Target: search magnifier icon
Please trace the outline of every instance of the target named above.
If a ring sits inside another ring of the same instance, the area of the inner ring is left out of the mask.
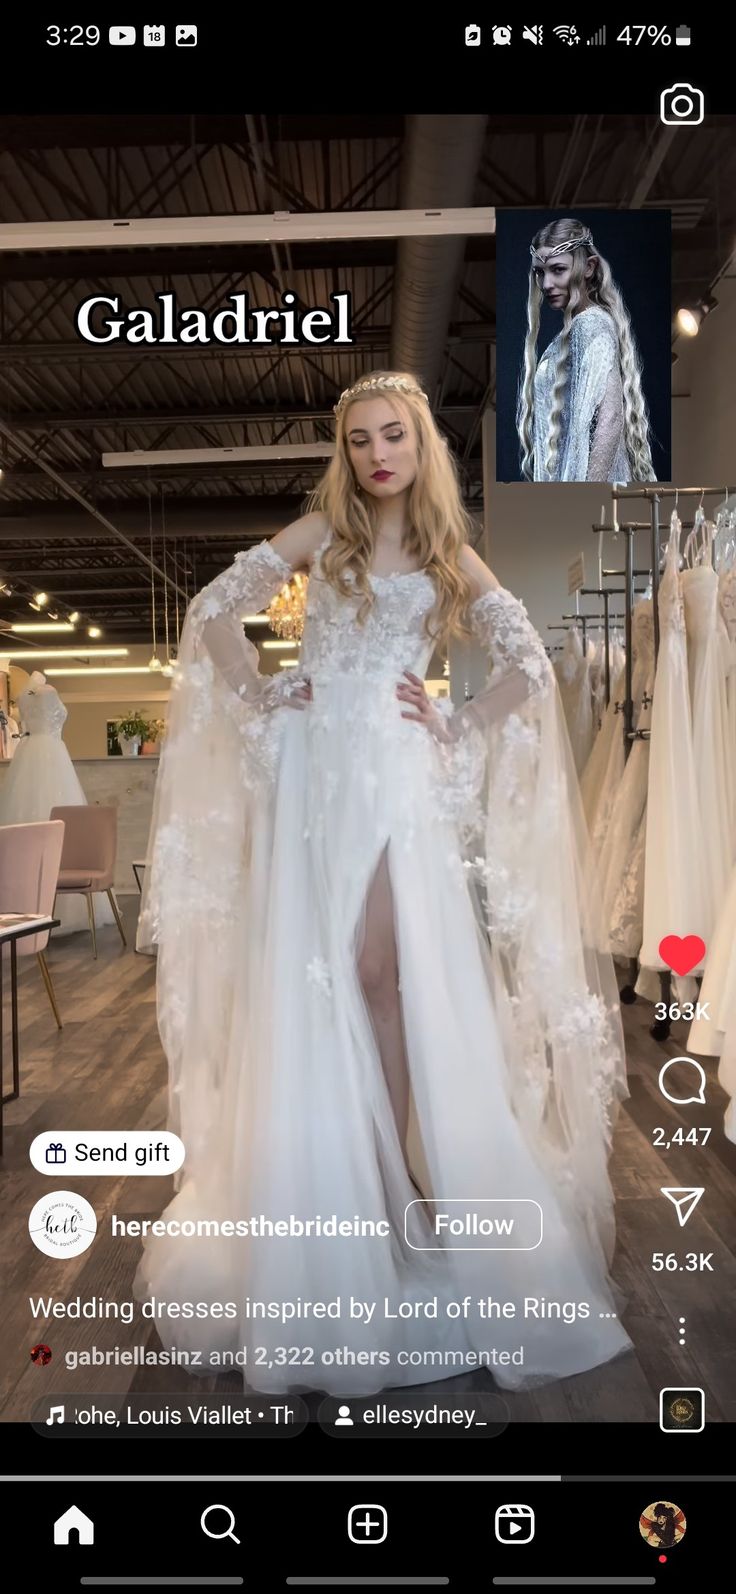
[[[234,1533],[235,1521],[234,1513],[229,1507],[219,1504],[213,1504],[204,1510],[201,1517],[201,1527],[205,1534],[212,1539],[220,1540],[230,1536],[237,1545],[241,1542]],[[216,1531],[207,1525],[207,1518],[214,1512],[222,1512],[228,1520],[228,1524],[224,1531]]]

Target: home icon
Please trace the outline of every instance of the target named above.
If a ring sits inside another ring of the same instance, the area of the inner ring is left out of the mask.
[[[77,1533],[79,1545],[90,1544],[94,1543],[94,1523],[77,1507],[72,1505],[54,1524],[54,1544],[70,1544],[70,1534]]]

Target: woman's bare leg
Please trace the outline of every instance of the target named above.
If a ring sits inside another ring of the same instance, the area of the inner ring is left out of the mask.
[[[396,944],[391,884],[386,851],[384,850],[367,894],[362,945],[358,958],[358,973],[375,1031],[385,1078],[390,1097],[400,1143],[405,1154],[408,1125],[410,1086],[399,987],[398,953]]]

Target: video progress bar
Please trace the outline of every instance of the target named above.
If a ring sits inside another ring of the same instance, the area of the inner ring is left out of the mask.
[[[198,1576],[147,1575],[149,1576],[84,1576],[80,1578],[80,1586],[173,1586],[178,1588],[196,1586],[244,1586],[244,1577],[235,1575],[229,1576],[202,1575]]]
[[[450,1578],[445,1576],[367,1576],[348,1575],[343,1577],[325,1576],[288,1576],[286,1582],[288,1586],[315,1587],[390,1587],[449,1586]]]
[[[494,1576],[493,1586],[518,1587],[599,1587],[603,1586],[627,1588],[637,1586],[656,1586],[655,1576],[602,1576],[598,1575],[574,1576]]]

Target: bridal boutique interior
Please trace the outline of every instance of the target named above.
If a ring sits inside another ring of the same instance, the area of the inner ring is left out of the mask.
[[[29,1317],[29,1294],[130,1298],[139,1246],[101,1242],[109,1216],[157,1216],[171,1195],[169,1178],[86,1178],[83,1189],[98,1215],[98,1241],[75,1260],[49,1261],[28,1240],[28,1214],[45,1184],[27,1156],[33,1136],[55,1129],[162,1129],[168,1112],[166,1064],[156,1021],[156,959],[135,949],[155,787],[184,615],[193,596],[235,557],[298,516],[329,455],[334,402],[367,369],[420,371],[458,468],[480,555],[525,606],[554,663],[602,887],[626,1039],[629,1094],[618,1117],[611,1168],[618,1230],[614,1269],[635,1351],[619,1361],[505,1400],[515,1420],[656,1422],[660,1388],[703,1387],[709,1420],[734,1419],[734,1350],[721,1305],[734,1288],[736,981],[731,950],[736,909],[736,692],[734,615],[736,279],[726,245],[736,157],[732,129],[712,123],[681,131],[678,153],[646,164],[640,128],[603,117],[586,157],[585,117],[537,118],[521,127],[479,117],[453,118],[453,144],[441,117],[376,118],[367,140],[362,121],[315,116],[269,121],[205,118],[192,130],[152,119],[21,119],[4,131],[3,220],[28,223],[28,237],[3,257],[8,299],[2,358],[0,522],[0,932],[3,936],[3,1102],[4,1242],[14,1272],[5,1335],[19,1350],[5,1365],[1,1415],[26,1421],[39,1379],[26,1350],[32,1339],[62,1337],[55,1323]],[[649,489],[505,484],[495,481],[494,205],[600,203],[657,205],[673,211],[673,482]],[[336,284],[352,291],[357,333],[351,350],[102,346],[73,339],[73,305],[101,279],[140,305],[173,280],[184,303],[211,304],[246,286],[257,303],[275,302],[287,281],[305,304],[326,304]],[[208,216],[211,238],[150,247],[89,234],[60,248],[54,229],[71,218],[70,173],[86,216]],[[43,910],[57,923],[11,945],[12,916],[39,908],[18,898],[8,840],[13,826],[53,828],[57,851]],[[243,623],[265,675],[296,667],[307,584],[296,580]],[[651,1255],[677,1243],[676,1216],[661,1194],[665,1185],[705,1187],[687,1242],[714,1259],[715,1285],[685,1271],[675,1282],[652,1270]],[[480,690],[488,665],[475,645],[455,643],[429,662],[428,691],[461,704]],[[193,1380],[180,1369],[97,1367],[98,1392],[241,1388],[240,1374]],[[284,206],[293,212],[350,210],[352,237],[269,239],[268,218]],[[151,1323],[65,1322],[64,1349],[160,1342]],[[705,1101],[684,1106],[661,1094],[660,1068],[683,1054],[698,1057],[706,1076]],[[425,233],[415,225],[417,207],[465,206],[484,214],[486,230]],[[667,933],[700,935],[707,952],[686,976],[668,975],[657,949]],[[711,986],[714,1026],[656,1017],[656,1002],[695,1003]],[[264,219],[261,234],[245,248],[218,237],[216,219],[231,212]],[[405,216],[384,239],[360,223],[375,208]],[[69,1394],[89,1388],[88,1368],[63,1372]],[[677,311],[690,304],[697,336],[678,331]]]

